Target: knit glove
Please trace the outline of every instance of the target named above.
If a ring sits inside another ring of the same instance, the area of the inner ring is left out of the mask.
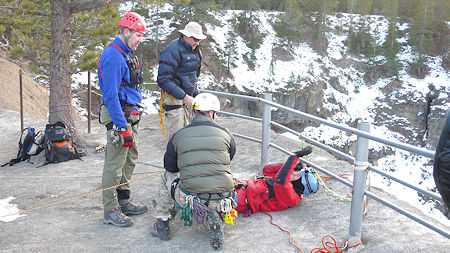
[[[131,131],[125,127],[121,129],[121,134],[123,138],[124,142],[122,145],[124,147],[132,147],[134,144],[133,137]],[[125,130],[126,128],[126,131],[122,131]]]

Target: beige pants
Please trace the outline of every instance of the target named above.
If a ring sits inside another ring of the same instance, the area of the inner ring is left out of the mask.
[[[163,116],[163,123],[165,131],[167,136],[173,135],[177,131],[187,125],[190,124],[192,111],[189,107],[183,106],[182,108],[174,109],[168,111],[164,111]],[[168,105],[184,105],[184,101],[179,99],[172,100],[172,98],[165,95],[163,97],[163,104]]]

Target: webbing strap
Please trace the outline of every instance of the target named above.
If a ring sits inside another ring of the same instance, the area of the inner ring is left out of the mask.
[[[160,121],[160,125],[162,128],[164,137],[166,137],[165,129],[163,123],[163,118],[162,114],[163,106],[163,96],[165,92],[166,91],[161,90],[160,107],[159,113]]]
[[[219,200],[230,197],[233,197],[233,192],[228,192],[228,196],[224,197],[222,193],[212,193],[214,194],[208,193],[191,193],[187,191],[180,187],[179,187],[182,192],[187,195],[192,195],[197,197],[198,199],[208,201],[215,200]],[[208,194],[208,198],[203,198],[198,195],[202,195],[204,194]],[[215,194],[219,196],[219,198],[210,198]]]
[[[167,91],[161,90],[160,105],[159,115],[160,119],[160,125],[162,128],[164,136],[166,136],[165,130],[163,122],[163,113],[162,115],[163,108],[165,108],[168,106],[164,106],[163,103],[163,97],[164,95],[168,97],[173,101],[174,101],[177,99],[166,92]],[[181,105],[180,109],[182,107]],[[174,109],[176,109],[175,107]]]

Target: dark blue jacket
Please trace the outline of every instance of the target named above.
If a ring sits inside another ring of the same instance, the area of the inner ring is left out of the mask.
[[[160,53],[157,82],[160,88],[172,96],[178,99],[183,99],[187,93],[192,96],[198,95],[198,92],[196,82],[200,72],[202,58],[201,57],[201,53],[198,45],[193,51],[190,44],[183,40],[182,34],[179,39],[173,41]]]
[[[113,46],[107,46],[102,54],[98,64],[98,71],[99,85],[103,95],[102,98],[106,106],[115,126],[121,128],[126,126],[127,122],[120,105],[124,103],[134,105],[138,104],[142,99],[141,91],[135,87],[121,86],[122,81],[130,82],[130,72],[126,61],[126,57],[116,48]],[[110,43],[118,45],[127,56],[130,57],[129,53],[133,51],[127,47],[123,41],[117,37]]]
[[[450,111],[448,109],[446,119],[443,126],[442,132],[440,136],[436,150],[434,162],[434,166],[433,175],[436,185],[446,205],[450,210]]]

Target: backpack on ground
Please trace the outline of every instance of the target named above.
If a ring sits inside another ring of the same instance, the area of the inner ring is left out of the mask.
[[[80,156],[73,141],[69,131],[65,124],[61,122],[57,122],[53,124],[47,124],[45,131],[45,139],[44,143],[45,151],[46,162],[44,165],[51,163],[63,162],[74,159],[79,159]]]
[[[4,164],[0,167],[3,167],[9,164],[11,166],[26,160],[30,160],[32,156],[39,154],[44,148],[43,146],[44,138],[42,131],[35,132],[35,129],[31,127],[24,128],[21,133],[21,136],[19,140],[19,150],[15,159],[11,159],[10,162]]]

